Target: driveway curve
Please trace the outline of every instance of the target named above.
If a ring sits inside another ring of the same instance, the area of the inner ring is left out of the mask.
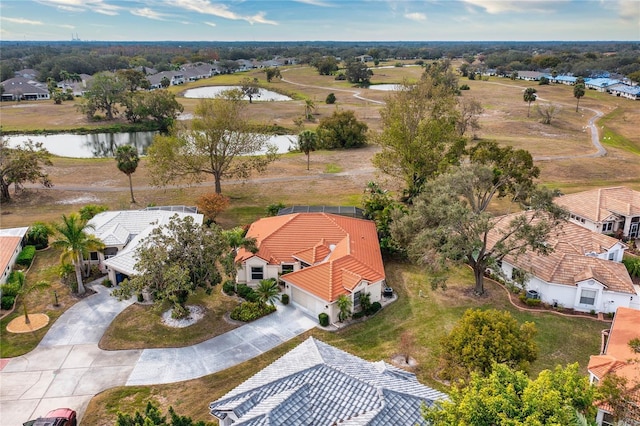
[[[102,286],[97,280],[87,285],[97,293],[79,301],[60,316],[37,347],[29,353],[19,357],[2,360],[0,375],[0,426],[21,426],[23,422],[59,407],[70,407],[76,410],[81,420],[91,398],[102,391],[116,386],[161,384],[193,379],[217,372],[257,356],[316,326],[316,321],[291,306],[278,305],[275,313],[194,346],[179,348],[112,351],[101,350],[97,344],[113,319],[134,301],[119,301],[110,295],[111,290]]]

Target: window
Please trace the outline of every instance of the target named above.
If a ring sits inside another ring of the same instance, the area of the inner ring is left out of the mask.
[[[604,222],[602,228],[602,232],[611,232],[613,229],[613,222]]]
[[[98,261],[98,253],[96,252],[90,252],[90,260],[93,261]]]
[[[613,426],[616,424],[615,421],[614,417],[611,414],[607,413],[603,413],[602,424],[602,426]]]
[[[613,260],[611,261],[615,260],[616,254],[617,256],[617,251],[613,251],[608,254],[608,260]]]
[[[354,292],[353,300],[354,298],[353,306],[355,307],[359,307],[360,305],[360,299],[362,292],[363,291],[359,291],[355,293]]]
[[[104,250],[104,255],[105,259],[108,259],[114,256],[118,253],[118,251],[117,247],[109,247]]]
[[[594,290],[582,290],[580,300],[580,304],[590,305],[594,305],[597,292]]]
[[[251,279],[254,280],[261,280],[264,278],[263,267],[251,267]]]
[[[286,274],[290,273],[294,271],[294,265],[290,264],[283,264],[282,267],[282,274]]]

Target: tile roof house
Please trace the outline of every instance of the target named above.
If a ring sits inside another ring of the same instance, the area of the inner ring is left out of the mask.
[[[590,356],[588,368],[592,384],[600,382],[607,374],[614,374],[626,378],[630,387],[640,385],[640,355],[632,350],[629,345],[629,341],[635,338],[640,338],[640,311],[621,307],[617,310],[610,330],[603,331],[603,346],[600,354]],[[596,420],[598,425],[615,425],[613,419],[606,405],[600,403]],[[640,389],[636,389],[637,403],[640,404]]]
[[[237,282],[255,285],[262,279],[278,278],[285,283],[285,290],[293,303],[315,316],[323,312],[329,315],[330,321],[335,322],[338,316],[336,301],[340,295],[350,296],[356,311],[359,307],[359,299],[362,292],[369,293],[371,303],[379,301],[384,287],[385,273],[375,224],[371,221],[324,213],[296,213],[286,215],[264,218],[252,223],[246,237],[256,239],[258,250],[255,254],[242,248],[238,251],[236,262],[240,264],[236,278]]]
[[[285,425],[290,426],[304,425],[325,426],[405,425],[409,426],[426,424],[421,415],[422,404],[429,406],[435,401],[447,399],[447,395],[419,383],[414,374],[394,367],[382,361],[369,362],[310,337],[298,346],[209,406],[211,414],[218,418],[221,426]]]
[[[25,100],[43,100],[50,99],[50,94],[47,88],[46,84],[38,82],[33,79],[21,77],[16,77],[5,80],[1,83],[4,88],[4,92],[2,94],[2,101]]]
[[[591,231],[569,222],[564,222],[546,241],[547,245],[553,247],[553,252],[548,255],[544,255],[528,251],[522,254],[505,256],[501,264],[501,271],[506,278],[513,280],[524,277],[523,289],[537,292],[538,297],[545,303],[585,312],[613,312],[619,307],[630,307],[640,310],[640,289],[634,285],[625,267],[621,262],[626,246],[617,239]],[[496,227],[488,234],[488,246],[493,247],[501,236],[507,225],[517,214],[498,217]]]
[[[28,227],[23,227],[17,228],[0,229],[0,284],[5,284],[12,271],[18,256],[24,246],[24,242]]]
[[[164,210],[146,210],[112,211],[102,212],[93,217],[88,224],[94,227],[91,232],[105,244],[103,252],[91,252],[87,262],[98,265],[101,271],[108,274],[109,278],[114,284],[118,284],[128,277],[136,273],[135,265],[137,262],[135,253],[142,240],[150,234],[153,229],[169,223],[174,217],[181,218],[191,215],[198,224],[203,223],[203,215],[187,212]]]
[[[624,187],[612,187],[608,188],[602,188],[565,195],[555,199],[555,203],[570,212],[570,221],[595,232],[618,234],[622,237],[636,238],[640,237],[640,192]]]

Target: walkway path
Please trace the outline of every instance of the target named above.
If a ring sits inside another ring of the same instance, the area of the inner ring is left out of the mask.
[[[183,348],[112,351],[98,349],[98,342],[113,319],[133,301],[119,301],[110,295],[110,291],[96,281],[88,285],[98,293],[78,302],[64,313],[52,326],[37,348],[26,355],[2,361],[0,375],[0,426],[21,426],[24,421],[44,414],[52,408],[69,407],[76,409],[81,419],[93,395],[115,386],[168,383],[201,377],[227,368],[255,357],[314,327],[317,322],[291,306],[279,305],[276,313],[194,346]]]

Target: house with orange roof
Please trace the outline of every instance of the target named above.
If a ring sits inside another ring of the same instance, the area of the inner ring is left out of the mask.
[[[0,284],[5,284],[15,265],[18,256],[24,246],[25,237],[29,227],[0,229]]]
[[[505,256],[500,263],[501,273],[506,279],[511,280],[547,304],[573,309],[577,311],[611,313],[620,307],[640,309],[640,288],[634,285],[625,266],[621,263],[626,246],[618,239],[586,229],[571,222],[566,221],[550,234],[545,243],[554,249],[548,256],[530,251]],[[508,229],[508,225],[519,213],[498,217],[496,225],[488,235],[488,246],[493,247]]]
[[[570,221],[595,232],[617,235],[627,238],[638,238],[640,234],[640,192],[624,187],[613,187],[609,188],[602,188],[570,194],[559,197],[555,200],[556,204],[568,210],[570,214]]]
[[[591,355],[588,365],[588,369],[592,384],[597,384],[609,374],[615,374],[626,379],[629,389],[636,389],[637,403],[640,404],[640,389],[637,388],[640,384],[640,354],[634,351],[628,343],[633,339],[640,339],[640,311],[628,308],[620,307],[616,312],[611,328],[603,332],[603,343],[600,355]],[[596,421],[599,426],[612,426],[616,424],[608,406],[604,404],[599,404]],[[636,419],[639,423],[640,419]]]
[[[315,213],[296,213],[260,219],[252,224],[247,233],[246,238],[255,238],[258,251],[254,253],[244,249],[239,250],[235,260],[239,265],[236,282],[255,286],[263,279],[275,278],[283,282],[292,303],[315,316],[323,312],[329,315],[330,321],[337,321],[339,311],[335,304],[339,296],[346,295],[351,298],[355,311],[359,308],[361,294],[368,293],[372,303],[380,300],[385,281],[385,273],[375,225],[372,221],[319,212]]]

